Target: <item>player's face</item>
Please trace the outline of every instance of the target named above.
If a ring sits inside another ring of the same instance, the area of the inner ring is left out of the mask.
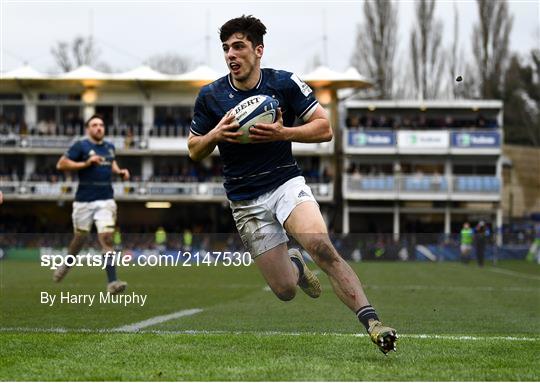
[[[253,76],[259,76],[258,70],[260,66],[260,62],[263,52],[263,45],[254,46],[243,33],[234,33],[229,39],[222,43],[223,50],[226,63],[234,80],[241,82],[247,81]]]
[[[88,135],[94,140],[99,142],[103,140],[105,133],[105,129],[104,122],[99,118],[95,118],[91,120],[90,120],[87,127]]]

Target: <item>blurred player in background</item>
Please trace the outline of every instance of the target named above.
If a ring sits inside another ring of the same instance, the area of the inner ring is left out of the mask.
[[[480,267],[484,266],[485,253],[486,247],[490,234],[489,228],[487,226],[484,221],[480,221],[477,225],[475,231],[475,246],[477,262]]]
[[[469,262],[472,249],[474,232],[469,223],[465,222],[460,233],[460,243],[461,261],[465,263]]]
[[[57,169],[63,171],[78,171],[79,183],[74,201],[72,215],[74,231],[74,237],[68,248],[68,255],[76,255],[80,252],[94,223],[103,254],[113,250],[113,239],[112,235],[115,229],[117,207],[113,197],[112,174],[120,175],[126,182],[131,177],[128,169],[120,169],[115,159],[115,148],[113,144],[104,140],[105,130],[104,120],[100,115],[94,115],[85,123],[87,136],[73,144],[60,159],[57,164]],[[106,269],[108,282],[107,291],[113,294],[120,293],[125,290],[127,283],[117,279],[115,266],[108,259]],[[70,270],[68,266],[62,265],[54,272],[53,281],[60,282]]]
[[[263,38],[267,28],[258,19],[248,15],[227,21],[220,29],[220,37],[229,74],[202,88],[196,101],[188,143],[190,157],[198,162],[212,153],[217,145],[224,164],[225,187],[237,228],[244,243],[271,289],[283,301],[294,299],[297,284],[311,297],[316,298],[321,294],[320,284],[314,273],[308,269],[299,251],[287,248],[287,231],[306,249],[317,264],[329,277],[336,294],[357,316],[381,351],[385,353],[394,350],[397,337],[395,330],[382,324],[366,296],[357,275],[338,253],[330,241],[325,223],[313,195],[292,155],[291,142],[313,143],[330,141],[333,135],[326,110],[316,101],[311,88],[291,72],[259,68],[264,49]],[[277,99],[280,106],[275,124],[256,124],[250,131],[251,144],[241,145],[237,140],[243,133],[237,131],[239,125],[229,111],[242,100],[261,93]],[[291,128],[296,118],[303,121],[303,125]]]

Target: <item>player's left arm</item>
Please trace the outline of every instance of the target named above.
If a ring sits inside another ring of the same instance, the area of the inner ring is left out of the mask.
[[[329,142],[333,137],[333,133],[330,124],[327,111],[321,105],[317,105],[315,110],[305,122],[305,124],[292,128],[288,128],[283,125],[283,121],[281,109],[278,109],[276,122],[272,124],[257,124],[250,129],[250,139],[254,142],[289,141],[307,143]]]
[[[120,168],[117,163],[116,160],[113,160],[111,165],[111,169],[114,175],[115,174],[120,175],[124,181],[128,181],[130,178],[130,174],[128,169],[126,168]]]

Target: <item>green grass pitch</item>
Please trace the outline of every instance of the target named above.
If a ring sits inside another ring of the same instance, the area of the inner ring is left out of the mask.
[[[352,313],[337,300],[326,277],[320,273],[324,294],[316,300],[307,297],[300,291],[292,302],[281,302],[264,288],[265,284],[255,267],[176,267],[150,268],[134,267],[119,269],[119,276],[129,282],[129,291],[148,295],[145,306],[85,305],[40,305],[40,291],[97,294],[105,288],[105,272],[94,268],[79,268],[72,270],[61,284],[51,283],[51,271],[29,261],[0,260],[0,380],[166,380],[247,380],[251,381],[270,380],[366,380],[523,381],[538,381],[540,377],[540,265],[511,260],[481,269],[472,264],[467,266],[454,263],[362,263],[353,265],[363,282],[367,294],[384,322],[396,328],[401,335],[397,352],[385,356],[373,345]],[[135,333],[120,333],[116,328],[194,307],[204,311],[145,327]]]

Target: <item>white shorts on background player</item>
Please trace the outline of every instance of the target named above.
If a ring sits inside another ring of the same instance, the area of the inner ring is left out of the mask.
[[[304,177],[298,176],[289,180],[277,188],[251,200],[239,201],[230,201],[230,204],[236,225],[243,242],[253,258],[289,240],[283,227],[283,224],[297,205],[306,201],[312,201],[317,203],[309,186],[306,185]]]
[[[74,229],[76,231],[90,231],[94,222],[98,233],[102,233],[113,232],[115,227],[117,209],[117,205],[113,199],[109,199],[107,200],[100,200],[89,202],[73,202],[73,208],[72,217]]]

